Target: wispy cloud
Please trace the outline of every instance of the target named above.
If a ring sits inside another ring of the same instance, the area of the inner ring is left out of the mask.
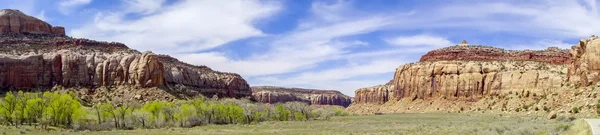
[[[92,0],[61,0],[59,4],[59,11],[64,14],[67,15],[74,11],[75,10],[80,6],[86,5],[92,2]]]
[[[229,42],[245,38],[264,35],[262,31],[254,27],[254,24],[258,19],[267,17],[276,13],[279,9],[278,3],[268,3],[255,0],[233,1],[213,1],[187,0],[179,1],[171,5],[156,6],[164,1],[136,1],[130,0],[127,8],[122,12],[102,12],[97,14],[94,21],[81,28],[71,31],[71,35],[77,37],[85,37],[106,40],[111,40],[123,42],[136,49],[145,50],[154,50],[159,53],[173,54],[185,52],[193,52],[210,49],[223,45]],[[138,19],[130,19],[125,16],[131,14],[142,16]],[[163,9],[150,15],[146,13],[156,12],[159,7]],[[129,7],[136,12],[131,12]]]
[[[453,43],[446,38],[433,36],[429,35],[414,35],[412,36],[401,36],[385,39],[385,41],[389,44],[399,46],[433,46],[437,47],[454,45]]]
[[[551,45],[569,49],[567,41],[600,33],[600,26],[595,23],[600,21],[596,0],[560,1],[541,0],[525,1],[510,0],[504,1],[474,0],[432,3],[422,7],[417,5],[401,5],[401,8],[392,8],[383,10],[360,8],[362,1],[343,0],[331,1],[312,1],[311,5],[301,11],[293,11],[307,14],[293,14],[294,19],[278,22],[293,24],[280,32],[269,33],[262,29],[261,22],[288,18],[277,16],[292,3],[254,0],[183,0],[174,2],[163,0],[122,0],[121,10],[98,12],[92,21],[70,32],[70,36],[90,38],[100,40],[124,42],[131,47],[142,51],[149,50],[159,53],[172,55],[186,62],[199,65],[206,65],[216,70],[239,73],[245,77],[253,85],[278,85],[341,90],[351,96],[356,88],[385,83],[392,77],[395,68],[407,62],[415,62],[421,54],[435,48],[453,45],[463,39],[467,39],[472,43],[504,47],[510,49],[544,49]],[[235,41],[245,42],[235,45]],[[247,46],[248,42],[258,42]],[[512,39],[510,43],[505,39]]]

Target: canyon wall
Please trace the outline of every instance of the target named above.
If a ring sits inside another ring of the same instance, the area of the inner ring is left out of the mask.
[[[568,74],[567,81],[572,82],[580,86],[588,86],[599,81],[600,81],[600,39],[596,36],[589,37],[591,38],[581,40],[578,44],[572,47],[571,51],[570,51],[573,57],[571,63],[568,64],[569,70]]]
[[[87,40],[54,37],[52,44],[45,39],[22,40],[12,37],[8,39],[2,40],[0,49],[8,52],[0,52],[0,88],[9,90],[26,89],[41,87],[52,87],[56,85],[67,87],[109,87],[125,85],[129,85],[141,88],[158,87],[165,87],[169,85],[182,85],[196,89],[201,93],[209,94],[210,97],[215,94],[222,97],[243,97],[251,95],[249,86],[243,78],[237,74],[218,72],[204,66],[197,66],[186,64],[168,56],[158,55],[148,52],[141,53],[127,48],[117,43],[94,42]]]
[[[452,100],[467,100],[474,101],[486,95],[495,95],[512,91],[520,91],[525,90],[533,92],[542,92],[554,89],[562,86],[568,72],[566,64],[571,61],[569,51],[556,48],[550,48],[545,50],[535,51],[528,50],[522,51],[507,50],[484,46],[453,46],[432,51],[423,56],[420,62],[403,65],[397,68],[392,81],[384,85],[358,89],[356,91],[355,104],[367,103],[382,104],[391,100],[396,101],[405,98],[412,100],[421,99],[431,99],[440,98]]]
[[[346,107],[352,103],[351,98],[345,95],[338,91],[330,90],[319,90],[311,89],[293,88],[289,88],[269,86],[256,86],[251,88],[253,92],[252,93],[252,98],[258,102],[269,103],[282,103],[295,101],[302,102],[313,105],[337,105]]]
[[[399,100],[403,98],[416,99],[440,98],[451,99],[462,99],[475,100],[483,96],[498,94],[505,92],[526,90],[534,92],[541,92],[559,87],[563,84],[563,78],[566,77],[567,70],[566,65],[558,65],[540,62],[528,61],[436,61],[434,62],[422,62],[403,65],[396,70],[392,85],[384,85],[367,88],[358,89],[356,92],[355,103],[374,103],[381,104],[391,100]]]
[[[41,20],[31,16],[25,14],[18,10],[9,9],[0,10],[0,35],[5,34],[18,34],[22,33],[37,34],[49,34],[61,36],[65,36],[65,31],[64,27],[57,26],[55,27]]]
[[[169,100],[179,97],[190,97],[202,94],[211,97],[215,95],[222,97],[233,97],[238,98],[251,96],[251,90],[246,81],[239,74],[214,71],[206,66],[197,66],[185,63],[166,55],[158,55],[151,52],[139,52],[129,48],[122,43],[97,41],[85,39],[72,38],[64,36],[64,27],[52,27],[45,22],[24,14],[17,10],[0,10],[0,92],[15,90],[35,90],[39,89],[46,90],[56,87],[73,88],[80,90],[87,89],[83,94],[94,95],[100,89],[107,89],[105,95],[113,95],[117,97],[128,96],[123,98],[131,99],[158,100],[165,99]],[[126,93],[116,94],[109,94],[115,91],[136,93],[134,96]],[[137,91],[152,90],[156,92],[145,91],[145,93],[154,93],[159,95],[148,95]],[[145,96],[153,98],[143,98]]]

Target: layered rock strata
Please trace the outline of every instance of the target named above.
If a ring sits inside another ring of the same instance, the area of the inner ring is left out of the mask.
[[[566,63],[571,62],[571,55],[568,51],[552,47],[545,50],[536,51],[530,50],[521,51],[509,50],[485,46],[453,46],[431,51],[423,56],[420,62],[403,65],[396,69],[393,80],[383,85],[360,89],[356,90],[355,103],[370,103],[381,104],[391,101],[397,101],[404,98],[412,100],[421,99],[441,98],[455,100],[455,99],[476,100],[484,96],[499,94],[506,92],[527,90],[533,92],[541,92],[562,86],[566,77],[568,72]]]
[[[483,96],[488,95],[499,94],[505,92],[526,90],[534,92],[541,92],[559,87],[563,84],[563,78],[566,77],[567,70],[566,65],[558,65],[540,62],[526,61],[437,61],[435,62],[421,62],[404,65],[398,68],[395,73],[392,85],[384,85],[367,88],[358,89],[356,92],[355,103],[384,103],[390,100],[398,100],[403,98],[418,99],[425,99],[438,97],[449,99],[470,99],[475,100]]]
[[[150,90],[161,90],[165,92],[148,92],[152,93],[169,93],[170,97],[165,94],[165,98],[196,96],[201,93],[207,96],[232,97],[246,97],[251,95],[250,87],[240,75],[215,71],[205,66],[197,66],[185,63],[166,55],[157,55],[151,52],[139,52],[129,48],[122,43],[110,42],[103,42],[85,39],[77,39],[59,35],[64,35],[64,28],[57,27],[53,28],[48,24],[38,19],[25,15],[19,11],[13,10],[0,10],[0,92],[15,90],[48,89],[58,86],[66,88],[74,88],[89,89],[85,94],[94,95],[95,89],[102,88],[109,92],[113,89],[132,92],[143,89]],[[124,98],[142,98],[143,93]],[[148,95],[147,97],[159,98],[162,96]],[[114,96],[120,96],[128,94],[118,94]]]
[[[353,102],[354,103],[358,104],[365,103],[369,103],[382,104],[388,101],[390,97],[394,96],[389,94],[393,94],[393,90],[395,92],[394,85],[387,84],[385,85],[379,85],[371,87],[361,88],[355,91],[355,96]]]
[[[58,26],[53,27],[53,26],[41,20],[31,16],[25,14],[18,10],[9,9],[0,10],[0,35],[7,34],[18,34],[22,33],[35,34],[48,34],[61,36],[65,36],[65,28]]]
[[[352,103],[351,98],[345,95],[338,91],[330,90],[318,90],[312,89],[292,88],[288,88],[269,86],[258,86],[250,88],[253,90],[252,94],[252,98],[258,102],[269,103],[282,103],[295,101],[302,102],[313,105],[337,105],[346,107]]]
[[[452,60],[479,61],[531,61],[544,62],[556,64],[566,64],[570,62],[571,56],[568,50],[560,49],[556,47],[550,47],[545,50],[506,50],[501,48],[497,48],[488,46],[452,46],[448,47],[431,51],[421,57],[420,62],[429,61]]]
[[[592,84],[600,81],[600,39],[596,36],[589,37],[591,38],[581,40],[577,45],[573,46],[571,50],[572,58],[571,63],[569,63],[569,70],[568,74],[567,81],[572,82],[581,86],[588,86]]]

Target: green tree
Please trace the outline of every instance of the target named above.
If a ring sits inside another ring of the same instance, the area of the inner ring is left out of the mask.
[[[136,109],[138,110],[134,110],[134,112],[132,114],[133,119],[139,123],[142,124],[142,127],[145,128],[147,127],[147,123],[150,116],[151,118],[151,114],[148,112],[142,109]]]
[[[16,100],[16,107],[15,114],[14,116],[18,125],[23,125],[23,124],[28,118],[27,111],[26,113],[27,101],[29,99],[34,97],[30,96],[32,94],[27,93],[27,94],[22,91],[18,91],[17,93]]]
[[[163,110],[163,108],[167,105],[163,102],[154,101],[152,102],[146,103],[143,108],[143,109],[151,114],[151,116],[149,120],[150,121],[154,122],[156,126],[160,125],[157,123],[160,122],[160,118],[162,114]]]
[[[3,119],[5,119],[8,124],[13,124],[17,125],[14,123],[13,122],[14,118],[16,109],[17,109],[17,102],[18,102],[16,98],[11,92],[7,92],[6,95],[3,100],[1,106],[2,112],[1,116],[2,114]]]
[[[288,121],[291,114],[291,111],[287,110],[282,104],[278,104],[276,107],[275,111],[276,113],[276,118],[281,121]]]
[[[114,124],[115,128],[119,128],[119,120],[117,114],[117,112],[113,105],[114,104],[109,103],[105,103],[101,105],[100,106],[101,110],[104,118],[109,117],[113,119]]]
[[[102,123],[102,117],[103,119],[102,114],[102,109],[101,105],[103,104],[96,104],[92,106],[93,109],[97,117],[97,121],[99,125],[100,124]]]
[[[78,120],[86,116],[86,112],[83,108],[80,103],[73,95],[69,94],[64,94],[45,92],[44,95],[44,99],[47,99],[49,104],[47,106],[46,111],[46,117],[50,120],[52,125],[57,126],[69,127],[72,126],[73,122]]]
[[[185,126],[187,120],[191,118],[192,117],[196,116],[197,114],[196,108],[192,105],[188,104],[183,104],[179,107],[179,111],[175,114],[175,119],[176,119],[180,122],[180,126],[183,127]]]
[[[37,122],[41,122],[41,121],[43,117],[44,110],[46,107],[46,103],[42,98],[36,97],[38,98],[34,98],[27,100],[26,111],[29,117],[30,121],[30,123]]]
[[[131,114],[133,110],[132,106],[128,105],[130,104],[123,103],[123,104],[117,107],[115,111],[120,120],[121,126],[121,128],[126,128],[126,121],[125,121],[127,116]]]

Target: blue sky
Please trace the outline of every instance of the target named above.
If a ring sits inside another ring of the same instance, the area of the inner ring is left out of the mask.
[[[209,66],[215,70],[239,73],[253,86],[266,85],[338,90],[353,97],[355,89],[385,83],[392,79],[395,69],[402,64],[415,62],[429,50],[454,45],[465,39],[471,44],[488,45],[510,49],[544,49],[550,46],[568,48],[579,40],[600,33],[600,19],[597,0],[535,0],[524,2],[520,0],[463,0],[459,1],[437,0],[317,0],[313,1],[295,0],[270,0],[266,1],[254,0],[1,0],[0,8],[10,8],[17,9],[55,25],[66,26],[68,35],[73,37],[122,42],[135,49],[170,55],[192,64]]]

